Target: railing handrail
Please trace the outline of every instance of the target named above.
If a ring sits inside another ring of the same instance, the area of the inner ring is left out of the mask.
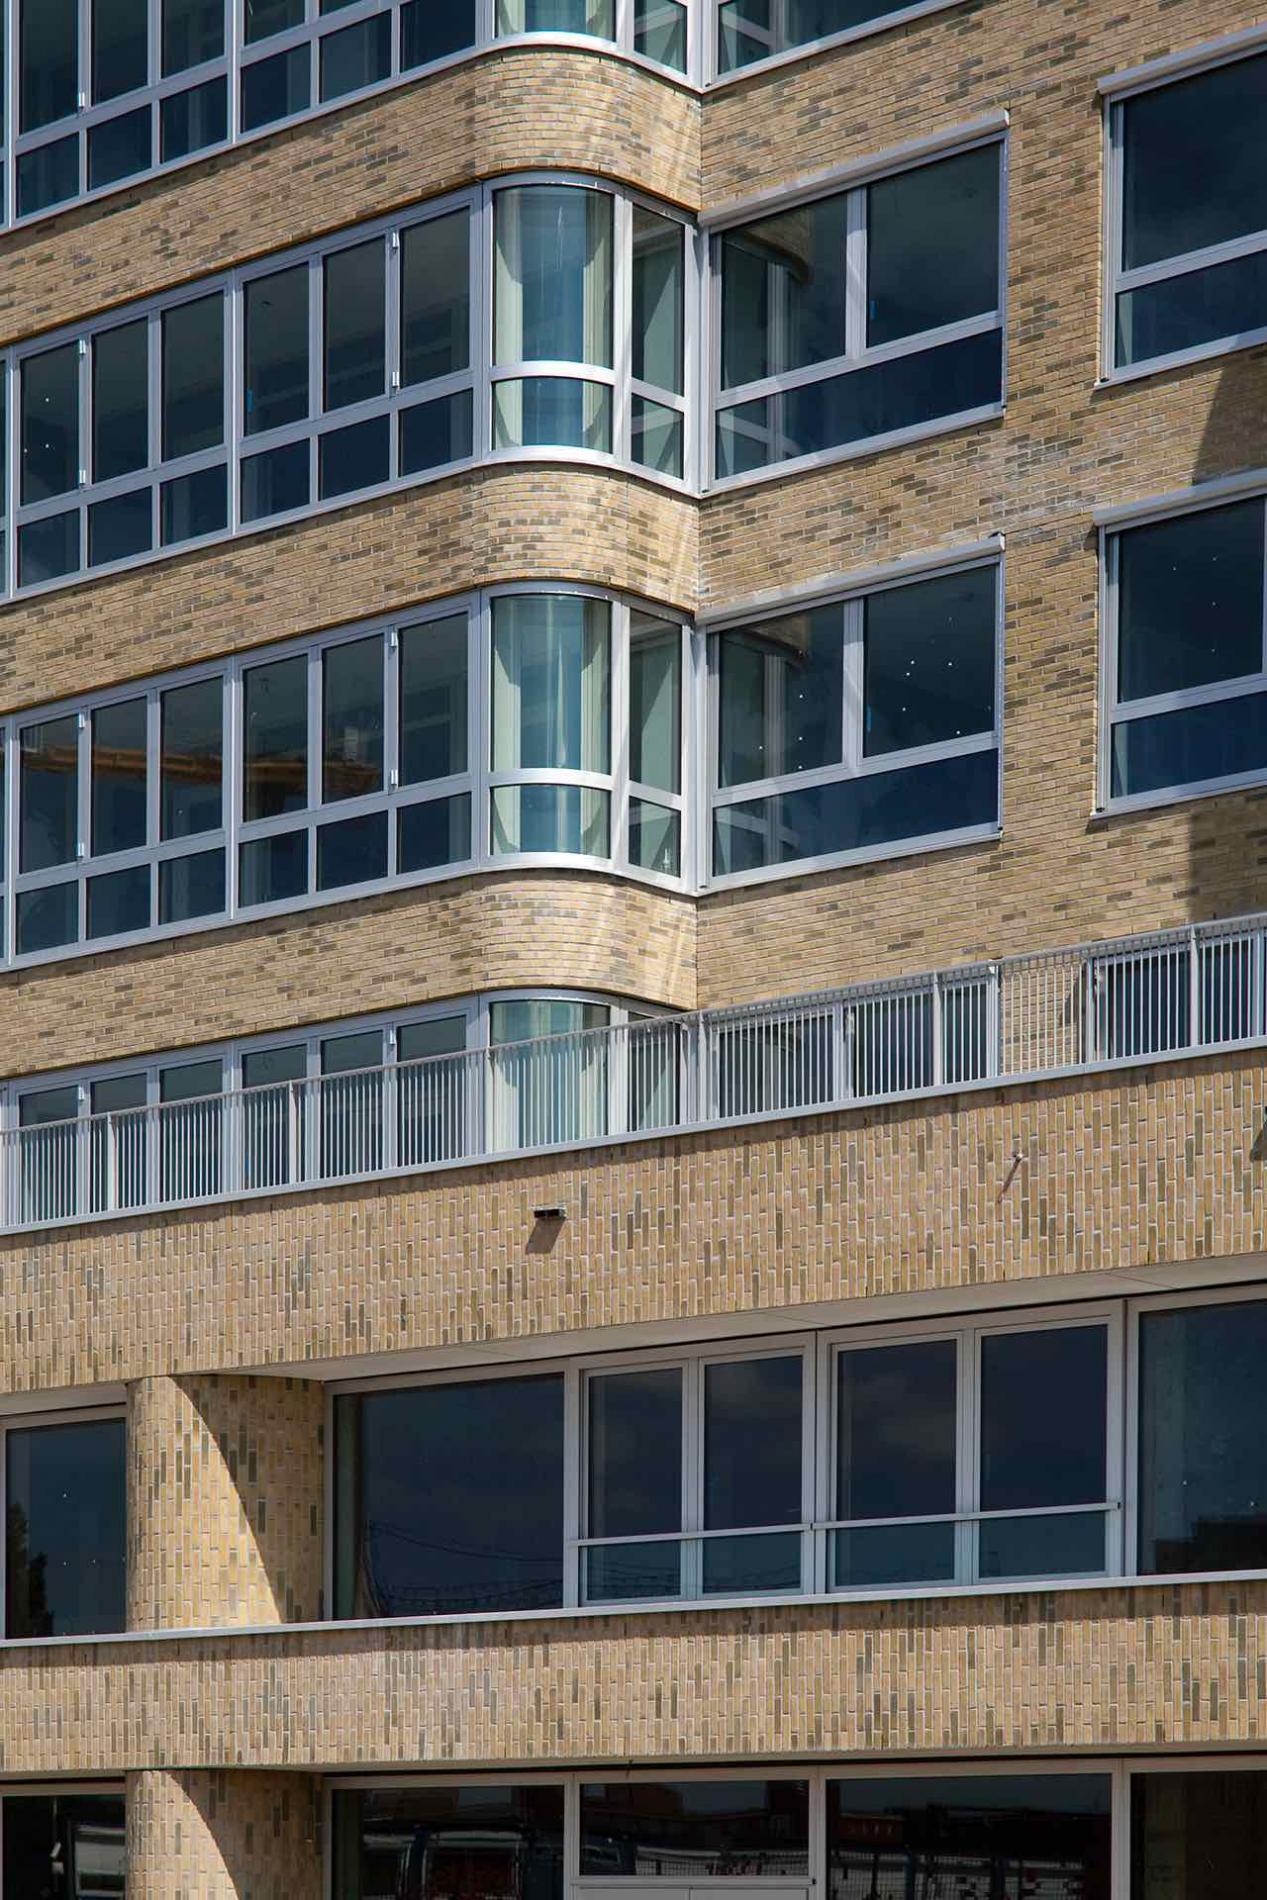
[[[676,1013],[272,1081],[10,1128],[0,1133],[0,1230],[6,1232],[489,1159],[616,1138],[828,1110],[927,1092],[1187,1055],[1236,1043],[1267,1042],[1267,911],[1036,952],[1024,952],[759,1002]],[[1202,961],[1201,951],[1226,940],[1255,945],[1254,957]],[[250,1117],[253,1102],[286,1102],[285,1128]],[[774,1042],[726,1033],[780,1028],[812,1032]],[[564,1064],[590,1064],[595,1050],[615,1058],[586,1067],[579,1087]],[[101,1130],[108,1160],[106,1194],[96,1178]],[[926,997],[928,1009],[890,1011],[883,1005]],[[424,1136],[397,1118],[421,1106]],[[1121,983],[1094,980],[1103,966],[1121,970]],[[162,1132],[162,1151],[139,1130]],[[1163,971],[1148,960],[1173,952]]]

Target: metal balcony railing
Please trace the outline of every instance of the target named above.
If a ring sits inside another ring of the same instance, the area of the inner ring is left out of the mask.
[[[607,1028],[4,1131],[0,1136],[0,1231],[14,1231],[430,1169],[666,1132],[889,1101],[915,1095],[1141,1062],[1266,1040],[1267,914],[1250,918],[867,984],[788,1001],[639,1020]]]

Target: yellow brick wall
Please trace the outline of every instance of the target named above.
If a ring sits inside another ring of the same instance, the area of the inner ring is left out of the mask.
[[[320,1795],[311,1779],[302,1775],[246,1773],[222,1769],[215,1771],[138,1771],[127,1778],[127,1892],[130,1900],[321,1900]]]

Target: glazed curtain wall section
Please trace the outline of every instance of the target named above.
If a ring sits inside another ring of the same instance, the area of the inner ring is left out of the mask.
[[[163,297],[121,316],[10,352],[5,362],[12,521],[5,572],[7,590],[22,592],[154,558],[496,457],[562,453],[635,468],[676,484],[688,477],[693,458],[685,354],[695,277],[691,233],[679,218],[595,184],[551,178],[467,194]]]
[[[8,730],[10,956],[24,960],[278,911],[511,862],[581,862],[675,885],[688,875],[683,746],[690,649],[682,624],[584,592],[522,590],[472,600],[116,692],[89,704],[15,722]]]
[[[506,37],[540,34],[598,40],[684,73],[688,54],[688,10],[681,0],[516,0],[6,0],[0,18],[4,45],[14,49],[13,100],[7,115],[12,182],[0,197],[0,217],[11,220],[36,216],[431,71]]]
[[[1267,1300],[1218,1295],[1061,1309],[1039,1321],[1004,1316],[596,1359],[345,1389],[335,1400],[334,1615],[364,1619],[842,1592],[874,1596],[986,1584],[1261,1571],[1267,1566],[1267,1475],[1257,1368],[1267,1344]]]

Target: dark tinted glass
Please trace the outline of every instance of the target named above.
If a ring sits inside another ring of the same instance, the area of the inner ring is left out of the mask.
[[[244,675],[243,816],[245,820],[273,817],[304,808],[308,802],[307,777],[307,730],[308,662],[303,655],[247,669]]]
[[[716,1363],[704,1369],[704,1522],[707,1529],[800,1524],[802,1516],[802,1363],[797,1357]],[[766,1536],[705,1539],[701,1546],[704,1592],[734,1593],[800,1588],[802,1571],[800,1531],[789,1531]]]
[[[668,1367],[595,1377],[588,1382],[588,1534],[595,1538],[641,1536],[679,1530],[682,1518],[682,1385],[680,1369]],[[681,1588],[681,1548],[674,1540],[591,1547],[585,1554],[585,1595],[590,1602],[678,1594]]]
[[[303,22],[304,16],[305,0],[245,0],[245,37],[248,45]]]
[[[1111,1783],[1108,1775],[1031,1775],[829,1779],[827,1786],[829,1888],[835,1895],[934,1895],[948,1882],[950,1892],[963,1897],[1049,1895],[1058,1900],[1111,1900]]]
[[[1140,1572],[1148,1573],[1267,1567],[1267,1444],[1262,1431],[1262,1369],[1267,1342],[1267,1303],[1248,1302],[1144,1313],[1140,1321],[1140,1413],[1139,1418]]]
[[[846,194],[841,194],[725,233],[720,242],[722,289],[722,386],[727,388],[832,359],[844,353],[846,342]]]
[[[305,418],[309,412],[308,363],[309,269],[301,264],[249,282],[245,290],[245,425],[247,434],[261,432]]]
[[[777,0],[730,0],[719,9],[718,68],[723,73],[792,48],[903,11],[911,0]]]
[[[475,39],[475,0],[456,0],[442,8],[436,6],[433,0],[407,0],[401,11],[401,67],[405,70],[442,58],[472,46]]]
[[[562,1602],[564,1469],[563,1378],[555,1375],[439,1384],[341,1399],[338,1403],[338,1615],[368,1617],[550,1607]]]
[[[1142,526],[1118,535],[1118,695],[1124,701],[1192,688],[1261,671],[1264,659],[1264,503],[1258,499]]]
[[[842,1520],[931,1516],[956,1510],[957,1351],[954,1341],[928,1341],[840,1353],[836,1378],[836,1516]],[[832,1582],[839,1587],[863,1587],[955,1576],[954,1524],[876,1525],[832,1535]]]
[[[164,924],[181,922],[219,912],[225,906],[225,854],[221,849],[191,854],[163,862],[159,868],[159,921]]]
[[[401,337],[402,381],[407,387],[466,367],[470,359],[470,308],[469,213],[462,211],[414,225],[403,232],[401,243]]]
[[[219,827],[222,818],[223,684],[217,677],[168,690],[161,695],[160,742],[160,826],[163,839],[181,838]]]
[[[317,833],[317,889],[326,890],[386,877],[388,868],[388,826],[386,813],[378,812],[321,826]]]
[[[467,770],[467,720],[468,631],[466,615],[456,615],[400,632],[400,777],[403,784],[425,782]]]
[[[149,459],[148,426],[148,324],[143,320],[105,332],[93,341],[93,478],[102,482],[147,466]]]
[[[839,763],[843,752],[843,610],[837,605],[784,616],[765,624],[721,634],[718,641],[719,691],[719,784],[726,786]]]
[[[100,189],[149,168],[153,161],[151,108],[145,106],[106,121],[90,130],[88,140],[88,181],[90,189]]]
[[[867,341],[874,346],[995,310],[999,302],[999,216],[1000,146],[993,145],[901,174],[873,185],[868,192]]]
[[[319,494],[323,500],[385,482],[390,476],[390,421],[386,416],[373,418],[322,434],[319,445]]]
[[[22,0],[19,30],[19,89],[21,130],[28,131],[75,113],[79,88],[78,71],[78,0]]]
[[[66,492],[77,486],[79,463],[79,360],[77,347],[73,343],[26,359],[21,370],[22,402],[22,501],[35,502]]]
[[[561,1900],[564,1888],[564,1792],[561,1785],[530,1784],[522,1786],[411,1787],[335,1793],[333,1812],[337,1894],[340,1900],[445,1900],[512,1895],[518,1900]]]
[[[253,62],[243,69],[241,82],[242,130],[249,132],[308,108],[311,91],[311,71],[308,47],[300,46],[287,52]]]
[[[148,82],[148,18],[149,0],[93,0],[91,11],[92,86],[94,102],[105,102]]]
[[[1267,252],[1260,252],[1144,285],[1118,295],[1116,311],[1116,361],[1125,365],[1198,348],[1205,344],[1233,339],[1267,325]]]
[[[92,715],[92,778],[91,782],[92,826],[91,850],[96,855],[145,845],[147,832],[146,788],[147,784],[147,702],[140,698],[98,708]]]
[[[334,409],[382,395],[385,387],[385,248],[380,239],[335,254],[324,262],[324,401],[326,409]]]
[[[987,1337],[981,1343],[980,1443],[980,1504],[985,1511],[1096,1502],[1107,1495],[1106,1384],[1107,1336],[1103,1326],[1053,1329]],[[980,1571],[983,1576],[1097,1572],[1105,1567],[1105,1519],[1102,1511],[992,1520],[980,1527]]]
[[[1130,269],[1267,228],[1267,56],[1261,54],[1134,97],[1122,106],[1124,137],[1123,192],[1123,265]]]
[[[147,929],[151,923],[151,876],[149,866],[143,865],[98,876],[87,881],[87,936],[91,939],[113,936]]]
[[[19,157],[17,163],[17,193],[19,215],[27,216],[77,195],[79,191],[79,140],[76,134],[39,147]]]
[[[879,848],[909,839],[998,824],[998,753],[993,750],[775,795],[717,809],[714,816],[715,869],[722,875],[851,850]]]
[[[1267,766],[1267,695],[1253,694],[1229,700],[1116,724],[1113,736],[1112,795],[1126,796],[1262,772]]]
[[[6,1636],[13,1638],[119,1631],[125,1626],[125,1428],[121,1419],[9,1431],[7,1437]]]
[[[684,336],[683,264],[685,235],[684,226],[634,205],[632,240],[632,372],[635,378],[681,394],[683,387]]]
[[[164,545],[171,545],[223,530],[227,524],[227,470],[222,466],[198,471],[163,484],[160,491],[160,510],[161,532]]]
[[[239,860],[239,891],[243,907],[289,900],[307,894],[309,878],[308,836],[303,830],[267,837],[241,845]]]
[[[994,723],[997,571],[991,567],[875,593],[864,603],[864,752],[868,757],[991,731]]]
[[[75,941],[78,935],[78,885],[72,881],[20,893],[17,902],[17,947],[19,954],[31,954],[50,949]]]
[[[421,872],[464,860],[471,855],[470,795],[431,800],[401,808],[397,818],[397,871],[401,874]]]
[[[33,586],[74,571],[82,564],[79,514],[76,510],[34,521],[20,529],[18,539],[18,572],[20,585]]]
[[[471,456],[473,441],[473,401],[471,390],[461,390],[450,396],[414,405],[400,413],[400,454],[399,473],[404,474],[420,473]]]
[[[57,1890],[50,1886],[50,1869],[67,1894],[124,1894],[126,1877],[125,1805],[123,1795],[60,1794],[56,1795],[8,1795],[3,1800],[3,1890],[12,1895],[44,1896]]]
[[[329,101],[388,78],[391,70],[391,22],[389,14],[382,14],[325,36],[320,43],[320,92],[323,101]]]
[[[717,422],[717,466],[721,477],[964,414],[999,403],[1003,399],[1001,332],[994,330],[872,365],[722,411]]]
[[[218,446],[224,437],[223,362],[224,295],[217,293],[167,310],[162,317],[163,368],[162,373],[163,435],[162,452],[165,459],[172,459]]]
[[[163,163],[171,163],[226,139],[228,135],[228,109],[227,80],[219,77],[166,98],[161,103],[161,158]]]
[[[93,504],[88,509],[89,564],[94,567],[129,558],[148,551],[153,546],[153,503],[151,490],[147,487]]]
[[[301,440],[253,456],[243,463],[241,483],[241,512],[243,521],[261,520],[308,504],[311,493],[311,469],[309,443]]]
[[[224,0],[163,0],[162,21],[162,66],[164,75],[171,75],[221,55],[224,50]]]
[[[1267,1866],[1267,1772],[1218,1769],[1209,1773],[1177,1772],[1132,1775],[1130,1785],[1131,1866],[1130,1891],[1133,1900],[1226,1900],[1252,1891],[1253,1881],[1247,1883],[1247,1870]]]
[[[23,727],[20,733],[20,870],[39,871],[74,859],[78,837],[78,725],[74,715]]]
[[[731,1780],[630,1781],[582,1784],[580,1792],[581,1875],[681,1878],[687,1868],[691,1878],[805,1878],[808,1862],[808,1784],[802,1780]]]
[[[361,796],[383,788],[384,691],[384,641],[378,635],[330,647],[322,654],[322,797],[327,801]]]

